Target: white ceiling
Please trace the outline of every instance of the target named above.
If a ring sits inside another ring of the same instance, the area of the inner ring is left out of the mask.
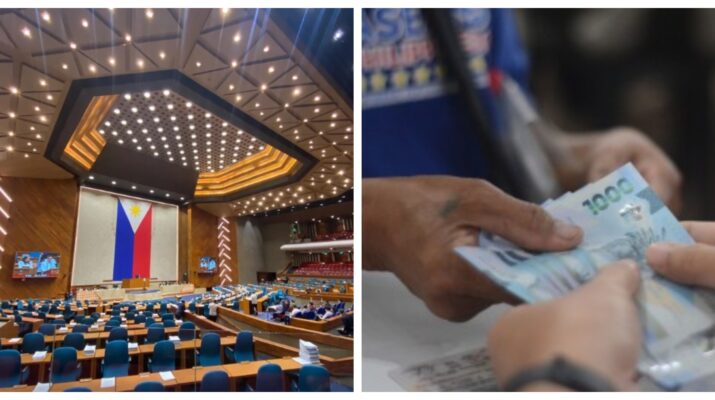
[[[353,174],[353,112],[349,103],[342,99],[318,71],[271,20],[250,10],[228,9],[28,9],[6,11],[0,15],[0,174],[7,176],[28,176],[54,178],[68,175],[42,157],[50,133],[70,83],[75,79],[169,69],[177,69],[290,140],[317,158],[320,162],[298,183],[226,204],[225,213],[240,214],[261,211],[333,197],[351,189]],[[285,195],[276,199],[274,192]]]

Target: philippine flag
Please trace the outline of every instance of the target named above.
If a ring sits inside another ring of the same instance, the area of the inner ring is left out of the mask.
[[[117,198],[117,214],[115,248],[114,259],[113,280],[117,281],[138,276],[142,278],[150,278],[151,249],[152,237],[152,204],[145,202],[123,198]]]

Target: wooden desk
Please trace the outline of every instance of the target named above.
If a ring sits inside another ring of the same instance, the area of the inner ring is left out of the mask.
[[[150,285],[150,280],[147,278],[133,278],[129,279],[126,279],[122,280],[121,288],[148,288]]]
[[[88,343],[93,340],[99,342],[108,339],[110,332],[103,331],[101,332],[92,332],[82,333]],[[53,335],[45,335],[45,342],[48,346],[54,343],[60,343],[64,340],[65,336],[71,332],[64,333]],[[128,330],[128,336],[137,339],[145,337],[148,333],[148,329],[143,328],[141,329]],[[10,339],[6,338],[2,338],[0,344],[4,347],[13,347],[22,345],[22,339],[15,343],[10,343]],[[178,334],[179,330],[179,327],[164,328],[166,335],[173,334]]]

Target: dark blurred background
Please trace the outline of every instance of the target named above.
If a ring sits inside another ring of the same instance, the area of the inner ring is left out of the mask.
[[[566,131],[583,131],[603,129],[619,125],[628,125],[640,129],[660,145],[683,173],[684,205],[680,218],[689,219],[715,219],[715,146],[712,113],[715,108],[715,10],[702,10],[598,9],[558,10],[541,9],[537,10],[519,10],[517,14],[522,37],[531,59],[531,89],[542,115]]]

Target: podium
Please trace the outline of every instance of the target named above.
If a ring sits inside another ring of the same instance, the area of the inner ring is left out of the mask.
[[[130,279],[123,279],[122,281],[122,285],[121,287],[126,289],[129,288],[137,288],[145,289],[149,287],[150,285],[150,279],[146,278],[132,278]]]

